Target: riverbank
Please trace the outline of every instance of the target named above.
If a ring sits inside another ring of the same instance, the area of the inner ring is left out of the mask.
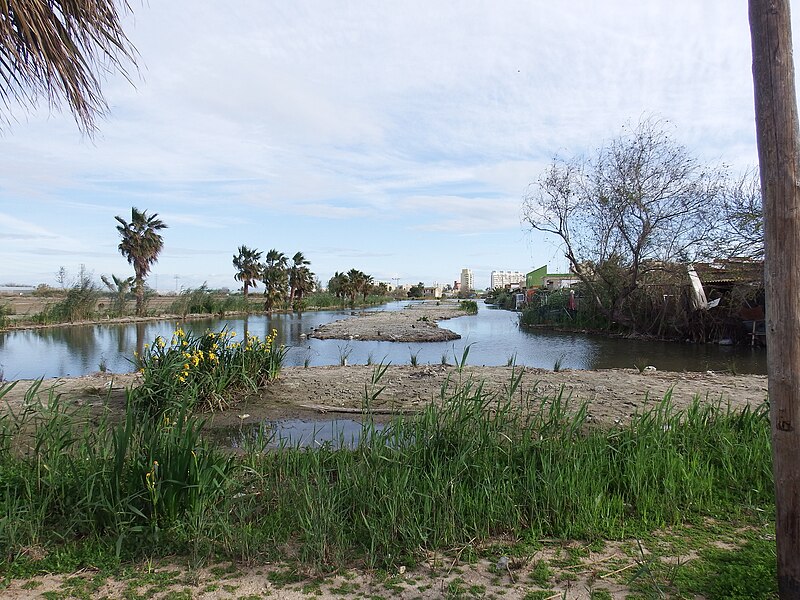
[[[439,321],[460,317],[468,314],[459,304],[451,302],[427,301],[420,303],[413,303],[398,311],[375,311],[354,313],[351,317],[320,326],[311,333],[310,337],[320,339],[335,339],[369,341],[410,342],[438,342],[459,339],[461,336],[447,329],[437,326]]]
[[[7,331],[36,330],[77,326],[126,324],[164,321],[181,322],[214,318],[233,318],[249,316],[260,316],[266,314],[290,314],[297,312],[290,308],[278,309],[268,313],[262,310],[254,311],[227,311],[222,314],[202,313],[196,313],[180,314],[172,312],[162,312],[141,317],[129,315],[119,317],[99,316],[95,318],[67,322],[47,323],[43,324],[17,319],[31,318],[29,314],[37,313],[11,314],[12,318],[5,328],[0,327],[0,332]],[[306,307],[303,312],[314,312],[334,310],[346,310],[344,306],[325,306],[323,307]],[[40,308],[48,306],[41,301],[50,299],[39,299]],[[174,302],[176,298],[168,298],[170,305]],[[371,305],[356,306],[361,309]],[[0,298],[1,303],[8,298]],[[13,297],[10,306],[14,307]]]
[[[272,597],[515,598],[614,598],[659,596],[666,590],[701,598],[728,585],[743,597],[767,597],[760,588],[741,588],[740,572],[752,573],[754,582],[774,581],[774,542],[770,500],[768,423],[761,412],[726,415],[724,408],[760,404],[766,391],[765,377],[628,371],[526,371],[509,367],[390,366],[375,385],[383,389],[372,404],[381,417],[402,410],[418,412],[435,405],[393,444],[371,442],[355,452],[332,453],[329,448],[263,453],[256,445],[236,456],[211,450],[168,421],[157,424],[127,456],[121,509],[129,511],[98,538],[80,533],[104,515],[117,515],[116,505],[98,514],[97,487],[82,482],[110,481],[107,459],[117,442],[120,429],[109,439],[103,417],[76,433],[94,437],[70,447],[80,460],[72,461],[56,444],[74,444],[56,426],[44,432],[36,461],[19,456],[7,468],[6,507],[32,506],[19,514],[21,526],[3,532],[13,538],[1,598],[23,598],[35,595],[131,597],[159,593],[201,598]],[[334,416],[338,411],[361,410],[365,393],[372,395],[375,367],[286,368],[277,382],[227,412],[213,414],[212,427],[246,424],[270,414]],[[121,409],[125,385],[136,385],[138,375],[115,378],[100,374],[61,382],[64,397],[84,401],[102,414]],[[663,392],[672,389],[676,411],[698,394],[707,400],[683,421],[658,411],[628,428],[630,414],[656,406]],[[187,498],[195,509],[158,518],[147,497],[173,499],[175,490],[201,490]],[[555,398],[559,392],[577,403],[543,410],[529,427],[514,406],[542,397]],[[577,435],[572,415],[585,398],[593,422],[621,423],[620,428],[590,428]],[[117,564],[110,549],[115,542],[144,562]],[[510,406],[497,410],[490,391],[514,389]],[[138,538],[127,519],[140,519],[139,532],[154,527],[159,536]],[[79,538],[55,537],[63,520]],[[61,509],[55,525],[34,518]],[[11,391],[18,403],[26,382]],[[723,411],[702,407],[722,400]],[[41,574],[79,571],[71,577]],[[619,412],[604,414],[610,400]],[[189,468],[175,466],[185,458]]]
[[[388,366],[378,386],[383,389],[371,406],[387,419],[393,413],[412,413],[441,398],[445,382],[453,387],[459,382],[481,383],[487,391],[501,391],[509,386],[514,375],[522,375],[514,397],[520,402],[527,397],[548,396],[560,393],[576,406],[587,401],[590,420],[606,424],[625,423],[636,413],[658,402],[669,392],[677,409],[686,408],[695,396],[707,402],[721,402],[737,409],[746,406],[758,406],[767,399],[767,377],[762,375],[735,375],[711,372],[706,373],[645,371],[630,369],[549,371],[531,368],[465,366],[462,370],[452,365],[423,365],[419,366]],[[316,419],[328,414],[361,412],[365,391],[376,369],[373,365],[316,367],[284,367],[278,380],[260,392],[249,396],[233,409],[211,415],[210,427],[222,427],[290,417]],[[89,406],[94,410],[123,411],[126,387],[138,385],[138,374],[118,374],[98,373],[90,376],[44,380],[40,394],[53,389],[67,400]],[[25,391],[35,382],[21,380],[3,399],[13,411],[21,410]]]

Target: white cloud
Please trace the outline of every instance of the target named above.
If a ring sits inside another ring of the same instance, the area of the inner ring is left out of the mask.
[[[135,7],[125,26],[140,54],[140,76],[133,87],[121,77],[110,77],[105,88],[111,112],[93,141],[81,137],[69,115],[40,109],[3,133],[4,160],[0,167],[0,212],[42,231],[14,229],[0,221],[10,241],[57,232],[59,242],[34,244],[41,249],[84,253],[105,270],[120,267],[112,218],[133,206],[159,213],[167,223],[163,270],[192,272],[191,258],[169,255],[170,247],[205,250],[203,269],[224,276],[237,245],[339,247],[342,231],[359,222],[363,255],[323,257],[317,260],[334,271],[333,260],[360,259],[384,273],[427,273],[447,281],[456,267],[442,258],[440,276],[429,258],[408,254],[409,238],[416,248],[461,243],[468,234],[470,249],[486,265],[502,262],[512,247],[498,244],[497,233],[538,262],[553,253],[540,239],[531,239],[529,251],[520,233],[519,205],[526,188],[552,156],[590,152],[641,114],[657,114],[676,123],[675,137],[705,160],[729,162],[737,168],[756,163],[746,3],[717,0],[660,2],[579,0],[568,4],[536,0],[376,3],[360,1],[335,4],[318,0],[292,2],[243,0],[225,5],[174,0]],[[32,274],[55,271],[47,260],[29,259]]]

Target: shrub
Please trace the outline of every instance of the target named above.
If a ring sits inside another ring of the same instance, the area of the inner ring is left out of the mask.
[[[189,314],[213,314],[222,315],[228,312],[249,312],[249,302],[243,296],[237,297],[215,293],[204,284],[198,288],[183,290],[171,306],[171,311],[182,316]]]
[[[468,314],[472,315],[477,314],[478,310],[478,306],[476,301],[472,300],[463,300],[459,302],[461,310],[462,309]]]
[[[5,303],[0,305],[0,329],[3,329],[9,326],[10,322],[9,316],[14,313],[13,309],[9,304]]]
[[[47,307],[33,318],[34,322],[45,323],[55,323],[72,322],[89,319],[95,315],[97,302],[101,296],[100,288],[87,277],[82,277],[80,281],[70,288],[63,299]]]
[[[159,335],[151,345],[146,345],[143,354],[137,357],[144,382],[135,390],[134,401],[150,413],[161,413],[175,405],[206,410],[224,409],[245,390],[253,390],[277,378],[287,351],[285,346],[276,344],[277,330],[263,340],[255,336],[249,336],[241,342],[234,341],[236,333],[232,331],[208,332],[200,336],[185,333],[178,327],[169,343]]]

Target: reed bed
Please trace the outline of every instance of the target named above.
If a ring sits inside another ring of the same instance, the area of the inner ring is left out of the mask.
[[[502,393],[488,393],[480,382],[454,379],[443,386],[440,397],[416,417],[396,420],[381,430],[370,419],[369,406],[380,393],[381,364],[364,392],[364,430],[356,446],[287,447],[265,452],[269,432],[250,438],[243,454],[235,455],[204,440],[205,421],[186,406],[156,415],[136,409],[133,389],[123,419],[86,422],[79,410],[68,407],[52,389],[44,400],[29,392],[24,413],[0,418],[0,544],[5,560],[0,572],[31,567],[33,547],[46,549],[36,568],[49,569],[56,557],[79,556],[73,561],[83,566],[111,557],[115,560],[182,554],[199,561],[214,555],[250,561],[290,557],[320,569],[361,561],[370,568],[414,564],[426,551],[449,549],[507,533],[521,538],[618,539],[710,516],[728,520],[756,511],[774,511],[767,407],[739,410],[697,399],[687,410],[677,411],[668,396],[624,426],[587,425],[586,405],[574,406],[561,393],[546,397],[521,394],[517,370]],[[0,387],[0,398],[11,386]]]

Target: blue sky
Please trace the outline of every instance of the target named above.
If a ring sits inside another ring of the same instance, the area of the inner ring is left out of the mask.
[[[149,281],[163,291],[201,285],[236,287],[231,260],[239,245],[304,253],[323,282],[337,270],[360,269],[386,281],[453,283],[464,266],[473,270],[477,287],[488,286],[491,269],[529,270],[547,263],[553,271],[565,271],[566,262],[553,242],[526,231],[520,219],[521,198],[552,157],[591,152],[628,122],[650,114],[671,121],[677,139],[704,161],[729,164],[737,171],[756,164],[750,44],[746,0],[594,1],[553,2],[549,0],[354,2],[246,0],[227,3],[174,0],[134,4],[125,29],[140,54],[132,85],[120,75],[109,75],[104,87],[110,110],[93,140],[81,135],[70,115],[43,107],[28,115],[16,109],[0,137],[0,283],[53,284],[60,266],[76,275],[82,263],[95,274],[128,275],[132,270],[118,253],[114,215],[129,217],[131,206],[157,213],[167,224],[164,250]]]

